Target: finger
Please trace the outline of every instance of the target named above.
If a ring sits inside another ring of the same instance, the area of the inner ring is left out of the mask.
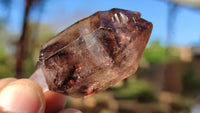
[[[6,79],[1,79],[0,82],[0,93],[2,89],[8,84],[18,79],[12,78],[4,78]],[[2,109],[0,105],[0,112],[3,113],[3,107]],[[4,111],[4,113],[5,113],[5,112]]]
[[[68,108],[70,109],[65,109],[57,113],[83,113],[81,111],[74,109]]]
[[[50,91],[46,91],[48,92],[45,92],[46,107],[46,113],[56,113],[62,109],[63,109],[66,103],[66,96],[55,92]]]
[[[34,82],[30,80],[26,79],[19,79],[21,80],[17,80],[8,84],[7,85],[6,87],[1,90],[0,95],[0,105],[3,109],[3,110],[7,112],[20,113],[43,113],[45,108],[45,102],[43,93],[41,87]]]
[[[4,79],[1,79],[0,82],[0,91],[8,84],[17,80],[18,79],[12,78],[8,78]]]

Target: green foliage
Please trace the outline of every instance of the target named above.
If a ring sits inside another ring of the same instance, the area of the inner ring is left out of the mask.
[[[5,53],[3,49],[4,48],[0,46],[0,64],[5,64],[6,62],[6,57]]]
[[[154,41],[150,43],[150,46],[145,49],[142,59],[144,59],[150,63],[155,64],[163,64],[169,61],[173,60],[177,60],[179,59],[179,55],[176,48],[174,47],[165,47],[161,45],[159,41]]]
[[[24,70],[23,77],[28,78],[29,78],[32,73],[36,70],[36,62],[34,62],[33,56],[33,52],[31,51],[29,51],[27,57],[24,62],[24,67],[23,68]]]
[[[140,102],[153,102],[157,101],[156,95],[154,90],[151,86],[150,84],[149,84],[145,81],[137,80],[133,80],[135,81],[132,81],[128,83],[126,83],[128,84],[124,86],[126,87],[123,87],[117,90],[114,90],[114,95],[119,98],[128,99],[134,99]]]
[[[167,49],[161,46],[159,42],[157,41],[153,41],[155,42],[151,42],[149,47],[145,49],[143,56],[143,58],[147,60],[148,62],[153,63],[165,63],[166,61],[167,56],[166,55],[166,51]]]
[[[1,22],[1,18],[0,21],[0,32],[3,27]]]
[[[23,69],[24,71],[22,74],[22,76],[27,78],[28,77],[34,72],[36,67],[36,63],[37,59],[38,59],[40,46],[55,35],[55,34],[51,28],[51,27],[45,24],[41,24],[41,31],[39,37],[34,37],[36,36],[35,32],[29,32],[28,36],[28,50],[26,54],[26,58],[24,61]],[[5,50],[6,46],[7,47],[12,45],[8,45],[8,41],[11,44],[10,42],[14,40],[15,41],[17,41],[13,39],[20,36],[11,36],[14,35],[6,31],[5,26],[1,25],[3,26],[0,25],[0,35],[2,40],[0,43],[0,78],[13,77],[15,73],[15,61],[16,59],[14,55],[14,54],[16,54],[11,52],[9,55]],[[37,23],[36,22],[32,22],[30,25],[30,31],[33,31]],[[16,50],[10,50],[13,51],[13,52]],[[13,45],[14,47],[17,45]],[[13,49],[15,48],[10,48]],[[6,34],[7,33],[9,34]],[[3,37],[4,36],[6,37]]]
[[[11,60],[8,59],[11,58],[7,56],[5,52],[3,47],[0,47],[0,78],[11,77],[13,77],[13,72],[12,74],[13,70],[12,72],[13,67],[14,66],[10,64],[12,64]]]

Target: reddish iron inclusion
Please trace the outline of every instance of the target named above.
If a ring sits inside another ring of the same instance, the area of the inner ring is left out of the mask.
[[[138,65],[140,59],[146,46],[152,30],[153,24],[141,18],[141,14],[137,12],[120,9],[112,9],[108,11],[100,11],[74,24],[66,29],[50,40],[41,47],[40,55],[37,67],[42,69],[48,86],[50,90],[62,93],[70,96],[77,97],[83,97],[93,95],[105,89],[119,81],[127,77],[136,72]]]

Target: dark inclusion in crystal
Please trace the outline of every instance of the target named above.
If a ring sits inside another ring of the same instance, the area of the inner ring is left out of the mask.
[[[48,85],[50,90],[51,90],[75,97],[83,97],[93,95],[105,89],[119,81],[127,77],[136,72],[138,65],[140,59],[142,55],[151,33],[153,24],[141,18],[141,14],[137,12],[120,9],[112,9],[108,11],[101,11],[97,12],[89,17],[77,22],[63,31],[43,45],[41,48],[39,60],[38,64],[38,68],[42,68]]]

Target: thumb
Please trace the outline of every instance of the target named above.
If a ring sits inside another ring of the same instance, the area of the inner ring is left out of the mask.
[[[44,95],[42,91],[41,87],[34,82],[30,80],[26,79],[21,79],[10,83],[4,88],[1,90],[0,95],[0,104],[1,110],[2,108],[4,112],[15,113],[44,113],[45,107],[45,102]]]

